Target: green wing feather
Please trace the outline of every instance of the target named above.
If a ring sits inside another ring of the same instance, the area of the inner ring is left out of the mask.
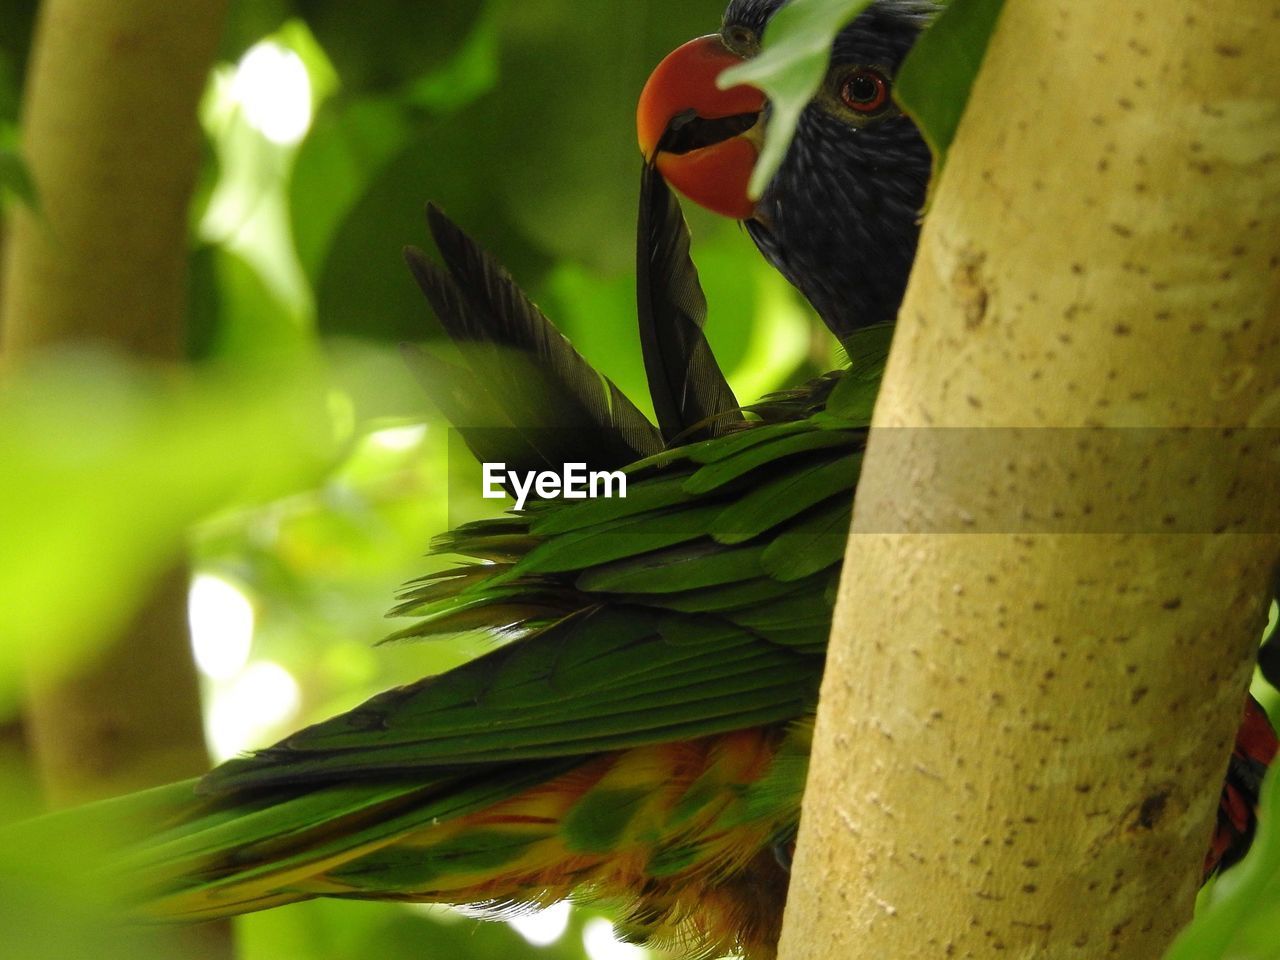
[[[517,639],[449,673],[392,691],[248,757],[228,762],[203,778],[195,804],[186,786],[184,806],[125,867],[147,881],[139,894],[153,915],[215,917],[321,894],[384,897],[448,883],[443,874],[512,861],[533,842],[528,833],[494,830],[424,848],[396,844],[437,824],[480,811],[567,772],[595,754],[762,726],[805,726],[816,699],[865,421],[843,420],[788,393],[777,400],[801,421],[768,420],[776,412],[763,405],[761,423],[636,467],[628,499],[537,505],[527,513],[469,525],[437,541],[439,551],[459,552],[471,561],[410,584],[399,612],[415,619],[401,635],[426,635],[506,621]],[[807,756],[791,736],[761,782],[751,784],[722,825],[774,821],[778,810],[796,810]],[[588,795],[560,829],[568,849],[599,850],[627,818],[591,815],[600,804],[626,812],[621,795],[602,790]],[[652,861],[653,876],[688,868],[699,847],[665,846]],[[706,486],[688,482],[710,466],[732,463],[732,478]],[[715,533],[724,522],[750,538],[730,545]],[[645,523],[679,543],[657,545],[644,539]]]
[[[856,482],[864,430],[852,422],[836,430],[809,420],[791,428],[758,427],[767,439],[746,445],[737,433],[704,442],[637,475],[627,499],[600,500],[474,524],[443,539],[439,548],[481,558],[514,557],[515,563],[468,567],[427,579],[409,590],[400,609],[420,619],[399,635],[426,635],[452,627],[471,630],[488,612],[507,611],[515,628],[521,604],[529,608],[534,632],[449,673],[382,694],[352,711],[301,731],[268,750],[223,765],[204,779],[202,791],[217,793],[430,771],[453,772],[468,766],[570,756],[705,735],[798,717],[813,703],[821,670],[821,650],[831,613],[823,571],[839,563],[834,549],[785,567],[766,561],[778,540],[799,544],[836,539]],[[715,469],[712,483],[693,482]]]
[[[459,565],[409,583],[394,613],[413,619],[395,637],[428,637],[485,627],[506,644],[448,673],[381,694],[349,712],[300,731],[274,746],[220,765],[197,784],[172,788],[151,823],[152,838],[124,864],[144,878],[149,912],[193,918],[218,916],[330,892],[351,896],[389,896],[419,888],[445,862],[395,848],[405,836],[486,808],[553,779],[599,754],[758,727],[803,729],[816,701],[834,594],[879,360],[774,396],[726,418],[723,396],[701,410],[719,423],[708,439],[656,453],[653,429],[580,367],[580,358],[543,337],[543,318],[468,240],[454,236],[450,274],[416,264],[420,280],[465,324],[496,303],[520,315],[518,338],[556,353],[562,398],[594,432],[615,429],[621,445],[648,456],[629,465],[626,499],[533,503],[521,514],[466,524],[436,539],[432,552],[459,556]],[[761,811],[792,803],[803,779],[804,751],[766,776],[743,800]],[[434,855],[474,865],[515,855],[524,840],[498,831],[467,848]],[[585,849],[600,841],[600,823],[580,812],[572,841]],[[681,847],[665,852],[671,871],[685,862]],[[544,454],[536,434],[522,437],[535,458]],[[468,411],[466,394],[446,394],[446,402]],[[468,277],[484,282],[482,294],[460,288]],[[476,402],[501,409],[501,398],[487,392]],[[448,368],[428,361],[423,376]]]

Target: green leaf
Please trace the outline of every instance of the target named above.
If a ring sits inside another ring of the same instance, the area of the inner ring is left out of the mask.
[[[500,83],[484,104],[486,145],[465,147],[456,156],[465,164],[484,164],[494,170],[484,186],[501,197],[515,226],[547,254],[615,275],[634,269],[636,186],[641,163],[635,128],[635,102],[651,70],[676,45],[716,27],[725,0],[594,0],[570,4],[560,0],[520,0],[504,4],[500,21]],[[501,155],[487,158],[482,150],[496,150]]]
[[[426,200],[434,200],[509,270],[522,289],[536,289],[550,261],[526,240],[508,218],[503,200],[494,193],[493,184],[517,159],[487,149],[486,114],[478,105],[433,124],[414,136],[353,193],[344,209],[331,211],[309,228],[305,264],[318,263],[313,274],[320,332],[392,341],[421,340],[438,333],[439,325],[404,264],[401,252],[406,243],[420,243],[427,234],[423,211]],[[294,208],[323,202],[295,185]],[[395,134],[378,121],[374,126],[379,152]],[[326,174],[317,168],[314,182],[322,183]],[[305,218],[295,213],[295,223]]]
[[[896,100],[921,130],[935,157],[935,180],[944,163],[1003,4],[1003,0],[953,0],[914,46],[899,72],[895,85]]]
[[[72,818],[56,817],[30,822],[32,797],[22,796],[15,787],[25,778],[17,762],[0,760],[0,821],[3,837],[0,846],[0,929],[4,929],[4,954],[7,960],[156,960],[181,955],[182,936],[120,923],[117,887],[101,882],[112,846],[129,836],[93,817]],[[24,821],[10,827],[19,817]]]
[[[438,69],[416,80],[406,88],[405,97],[407,102],[434,112],[441,113],[461,108],[494,87],[498,79],[496,14],[497,6],[491,3],[483,10],[470,34],[449,61]]]
[[[430,3],[408,4],[393,0],[367,0],[354,4],[343,0],[297,0],[296,6],[338,70],[346,90],[357,92],[398,90],[442,66],[464,41],[483,12],[484,0],[434,0]]]
[[[0,24],[4,25],[0,33],[0,121],[16,121],[19,114],[23,78],[27,72],[27,63],[32,47],[32,40],[38,4],[32,0],[0,0]]]
[[[36,188],[25,163],[17,150],[0,146],[0,210],[7,206],[11,198],[25,205],[34,213],[38,214],[40,208]]]
[[[111,356],[86,351],[33,361],[0,386],[0,605],[6,612],[0,632],[0,715],[18,693],[24,670],[58,671],[119,629],[154,576],[174,562],[191,524],[229,506],[278,496],[316,482],[336,452],[325,382],[306,366],[182,377],[128,365]]]
[[[233,250],[220,246],[207,245],[193,252],[190,262],[188,336],[187,357],[200,360],[216,357],[227,359],[303,349],[310,338],[310,331],[294,317],[253,265]]]
[[[1264,782],[1260,804],[1259,828],[1250,852],[1241,864],[1217,880],[1207,907],[1199,911],[1195,920],[1182,934],[1165,956],[1165,960],[1268,960],[1277,956],[1277,931],[1280,927],[1280,829],[1280,779],[1273,774]]]
[[[301,265],[313,282],[319,274],[330,246],[344,220],[375,176],[404,146],[411,133],[411,121],[404,107],[386,98],[329,100],[321,109],[309,135],[299,149],[289,186],[291,227]],[[422,200],[406,204],[417,223],[421,223]],[[420,227],[411,238],[400,238],[402,244],[422,233]],[[392,265],[403,271],[403,265],[396,262]]]
[[[292,3],[287,0],[234,0],[229,6],[220,44],[219,55],[221,59],[238,60],[248,48],[274,32],[292,15]]]
[[[770,22],[761,54],[748,62],[725,71],[717,82],[721,88],[749,84],[763,90],[770,100],[772,109],[763,152],[755,168],[750,185],[750,196],[759,197],[780,166],[792,141],[801,114],[817,90],[829,63],[832,42],[841,29],[870,4],[871,0],[795,0],[777,12]]]

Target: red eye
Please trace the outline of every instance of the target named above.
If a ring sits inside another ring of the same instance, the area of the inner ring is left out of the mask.
[[[877,71],[866,69],[859,69],[846,77],[840,91],[841,99],[846,106],[859,113],[874,113],[885,106],[889,99],[889,85],[887,79]]]

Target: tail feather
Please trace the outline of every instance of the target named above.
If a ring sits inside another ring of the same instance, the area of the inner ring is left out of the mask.
[[[436,778],[425,783],[421,778],[341,783],[300,792],[276,791],[196,797],[185,783],[185,816],[112,865],[121,875],[146,878],[147,888],[130,892],[145,916],[155,919],[200,920],[228,916],[322,895],[362,895],[361,863],[417,834],[488,808],[541,783],[558,772],[554,766],[519,764]]]

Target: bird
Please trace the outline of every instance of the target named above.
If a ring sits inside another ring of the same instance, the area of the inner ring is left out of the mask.
[[[940,6],[933,0],[878,0],[835,39],[829,67],[815,95],[799,119],[795,138],[778,171],[757,201],[747,198],[747,187],[771,109],[758,91],[744,85],[721,91],[714,81],[719,72],[759,53],[767,25],[782,3],[778,0],[733,0],[726,9],[721,32],[687,42],[662,61],[640,97],[637,125],[642,153],[656,156],[658,169],[677,190],[706,208],[740,220],[765,258],[802,293],[837,339],[844,342],[857,328],[894,321],[914,256],[920,215],[932,167],[931,153],[911,119],[898,108],[892,96],[894,73]]]
[[[795,144],[758,202],[745,192],[770,109],[754,88],[715,89],[722,67],[754,56],[782,0],[732,0],[718,32],[684,45],[659,65],[641,97],[637,130],[644,155],[637,237],[637,305],[655,424],[580,356],[494,259],[435,206],[426,215],[441,262],[409,248],[407,265],[457,350],[450,360],[410,347],[405,359],[478,458],[521,471],[558,470],[572,463],[625,476],[628,496],[577,501],[534,498],[520,511],[463,525],[438,537],[432,549],[457,561],[408,584],[394,613],[410,621],[392,639],[424,639],[480,629],[494,637],[495,648],[454,670],[393,689],[190,781],[115,802],[121,814],[146,809],[146,837],[114,860],[131,910],[144,919],[200,921],[322,896],[458,904],[498,916],[576,896],[614,904],[620,937],[704,958],[735,952],[750,960],[772,960],[780,933],[825,651],[857,477],[896,310],[911,266],[929,169],[928,148],[892,99],[893,75],[936,9],[918,0],[879,0],[839,33],[824,83],[802,115]],[[742,222],[760,250],[806,297],[851,358],[849,366],[746,405],[734,396],[701,330],[707,307],[690,256],[689,231],[672,189]],[[1249,700],[1205,866],[1208,873],[1238,856],[1253,830],[1258,781],[1275,753],[1275,736],[1261,708]]]

